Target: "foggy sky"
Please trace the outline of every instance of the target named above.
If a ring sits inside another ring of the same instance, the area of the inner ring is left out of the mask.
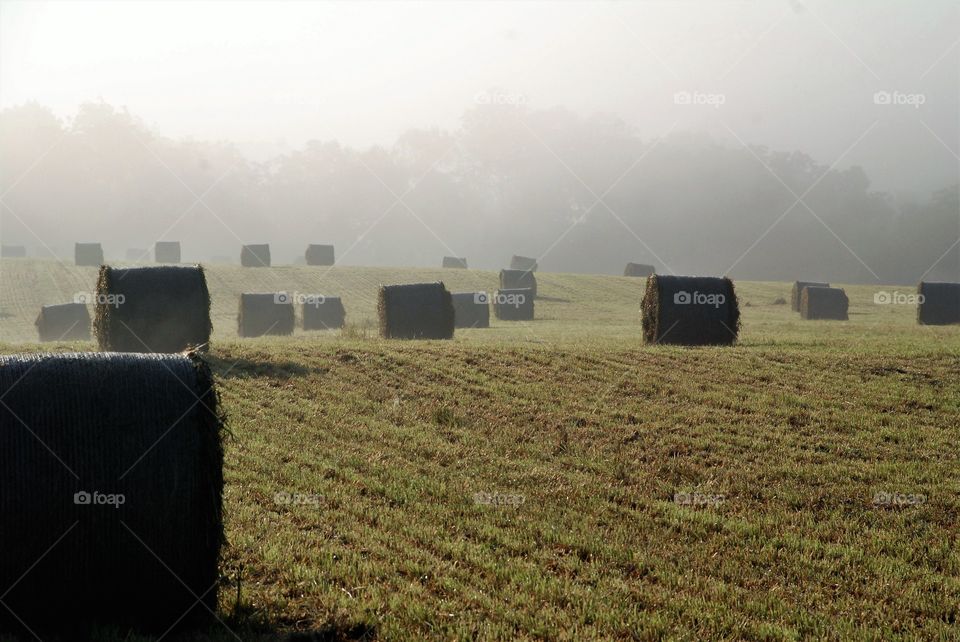
[[[234,141],[250,156],[259,159],[302,146],[309,139],[336,140],[350,146],[390,145],[410,127],[456,128],[463,112],[498,89],[495,100],[522,101],[536,109],[563,106],[579,113],[610,112],[627,121],[644,140],[683,130],[703,131],[734,144],[747,143],[807,152],[826,165],[862,165],[876,189],[929,191],[957,179],[960,12],[957,2],[806,2],[770,2],[501,3],[306,3],[3,2],[0,6],[0,108],[35,100],[67,118],[84,102],[99,99],[126,107],[167,136]],[[921,106],[875,104],[877,91],[923,96]],[[676,104],[676,93],[722,96],[720,106]]]

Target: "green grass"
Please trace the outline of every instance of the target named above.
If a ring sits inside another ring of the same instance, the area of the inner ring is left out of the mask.
[[[327,636],[391,639],[867,639],[955,637],[960,606],[960,461],[960,328],[917,327],[912,307],[872,305],[876,287],[850,286],[851,321],[804,322],[774,299],[789,298],[789,283],[737,283],[744,323],[739,346],[701,349],[641,346],[638,309],[643,279],[540,273],[537,321],[462,332],[449,342],[388,342],[377,339],[373,319],[377,283],[443,278],[452,290],[495,289],[494,272],[358,268],[284,268],[261,270],[214,266],[208,270],[216,328],[211,358],[229,418],[225,499],[228,545],[224,551],[221,616],[244,639],[272,639],[278,632],[324,629]],[[242,341],[234,337],[237,293],[279,289],[344,296],[351,330]],[[32,321],[40,304],[58,302],[56,287],[91,289],[95,270],[35,261],[3,261],[0,331],[5,351],[34,350]],[[875,506],[877,492],[925,495],[923,504]],[[476,504],[476,493],[523,497],[521,505]],[[675,501],[677,492],[719,497],[720,503],[688,506]],[[278,492],[303,494],[302,505],[276,503]],[[208,634],[216,639],[234,639],[219,623]],[[91,348],[90,344],[64,345],[52,349]]]

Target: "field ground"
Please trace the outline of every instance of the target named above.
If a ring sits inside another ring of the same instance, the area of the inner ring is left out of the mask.
[[[451,290],[495,289],[495,273],[470,270],[282,267],[267,269],[208,267],[215,329],[210,357],[228,415],[225,503],[228,544],[224,551],[221,617],[206,639],[265,639],[287,632],[319,631],[312,639],[804,639],[957,638],[960,596],[960,327],[917,327],[912,306],[873,305],[874,292],[908,289],[850,285],[851,321],[802,322],[789,308],[789,283],[740,282],[742,340],[733,348],[642,346],[638,316],[643,279],[540,273],[534,323],[495,322],[491,329],[458,331],[453,341],[393,342],[378,340],[374,320],[376,284],[443,279]],[[93,288],[95,270],[42,261],[4,260],[0,274],[0,336],[3,352],[38,349],[32,323],[41,304],[60,302]],[[348,330],[249,340],[236,339],[236,306],[239,292],[276,290],[342,295],[348,312]],[[48,345],[44,349],[93,349],[81,343]]]

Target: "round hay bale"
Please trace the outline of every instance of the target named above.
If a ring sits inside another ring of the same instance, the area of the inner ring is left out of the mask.
[[[238,317],[238,333],[240,337],[255,337],[267,335],[292,335],[295,325],[295,316],[293,303],[287,294],[280,292],[278,293],[241,293],[240,298]]]
[[[848,320],[848,312],[849,302],[844,290],[839,288],[808,286],[803,287],[801,294],[800,313],[803,320]]]
[[[704,345],[731,345],[736,341],[740,326],[740,315],[738,302],[733,283],[729,278],[655,275],[648,279],[641,305],[641,310],[644,342],[651,344]]]
[[[181,259],[181,249],[180,242],[174,241],[158,241],[155,245],[155,261],[158,263],[180,263]]]
[[[100,243],[75,243],[75,264],[78,266],[89,266],[98,267],[104,263],[104,254]]]
[[[335,264],[335,250],[334,245],[324,245],[312,244],[307,247],[305,254],[305,261],[307,265],[316,266],[331,266]]]
[[[455,315],[451,296],[442,282],[399,285],[381,285],[378,296],[378,312],[380,336],[384,338],[405,339],[450,339],[454,336]]]
[[[625,267],[623,275],[629,277],[648,277],[655,273],[655,268],[651,265],[628,262]]]
[[[6,609],[0,609],[0,630],[62,630],[67,639],[89,639],[86,627],[112,625],[163,632],[182,617],[181,625],[206,623],[218,602],[218,560],[223,539],[222,508],[223,471],[222,418],[210,370],[196,354],[158,355],[90,353],[10,355],[0,357],[0,466],[1,474],[0,577]]]
[[[210,298],[203,269],[200,265],[179,266],[117,268],[102,265],[97,284],[94,326],[100,349],[105,351],[124,352],[154,352],[171,353],[193,348],[206,349],[212,328],[210,316]]]
[[[336,297],[320,295],[309,295],[304,298],[302,306],[302,330],[325,330],[342,328],[345,322],[345,309],[340,297]]]
[[[484,292],[462,292],[450,294],[454,310],[455,328],[487,328],[490,324],[489,296]]]
[[[533,272],[537,271],[538,267],[538,263],[536,258],[517,255],[513,255],[511,259],[510,269]]]
[[[82,303],[68,303],[43,306],[35,322],[38,332],[40,342],[70,341],[79,340],[88,342],[91,338],[91,318],[86,305]]]
[[[442,268],[467,269],[467,261],[465,257],[458,257],[444,256],[442,260]]]
[[[499,286],[501,290],[530,289],[534,298],[537,296],[537,282],[533,271],[528,270],[506,269],[501,269],[499,276]]]
[[[830,287],[830,283],[795,281],[792,287],[791,294],[791,311],[800,312],[800,308],[802,292],[805,287]]]
[[[271,267],[271,261],[270,248],[269,244],[254,244],[243,246],[241,252],[241,266],[246,267]]]
[[[497,319],[511,321],[525,321],[534,319],[534,298],[533,291],[527,287],[517,289],[500,289],[495,292],[493,302],[494,313]]]
[[[917,290],[919,297],[917,312],[917,320],[920,325],[947,325],[960,323],[960,283],[944,282],[919,282]]]

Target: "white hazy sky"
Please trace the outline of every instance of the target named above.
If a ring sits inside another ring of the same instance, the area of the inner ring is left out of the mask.
[[[879,189],[932,189],[958,177],[960,60],[960,10],[955,0],[834,0],[731,2],[423,2],[13,2],[0,2],[0,107],[36,100],[68,118],[82,102],[99,99],[127,109],[167,136],[240,141],[248,151],[295,147],[310,139],[337,139],[348,145],[389,144],[408,127],[454,128],[479,93],[494,87],[524,98],[532,109],[562,105],[580,113],[613,112],[632,124],[644,139],[675,130],[703,130],[725,139],[806,151],[825,164],[862,164]],[[681,91],[723,94],[721,107],[675,105],[674,93]],[[924,94],[923,106],[874,104],[876,90]]]

